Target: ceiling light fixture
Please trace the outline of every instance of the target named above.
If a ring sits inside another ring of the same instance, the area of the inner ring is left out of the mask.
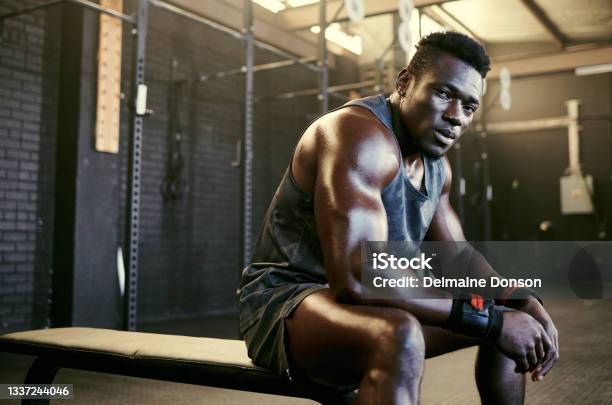
[[[287,3],[292,7],[299,7],[311,4],[317,3],[320,0],[287,0]]]
[[[357,35],[351,35],[343,31],[338,23],[334,23],[329,25],[326,31],[325,35],[326,39],[340,46],[349,51],[358,55],[361,55],[363,50],[362,38]],[[310,28],[310,31],[316,34],[320,33],[320,26],[314,26]]]
[[[285,9],[285,6],[282,1],[278,0],[253,0],[253,2],[261,6],[274,13],[278,13],[280,11]]]
[[[612,72],[612,64],[600,64],[596,65],[577,67],[575,70],[575,76],[582,76],[598,74],[607,73]]]

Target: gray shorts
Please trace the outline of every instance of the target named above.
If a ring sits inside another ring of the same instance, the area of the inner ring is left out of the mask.
[[[247,346],[249,356],[255,364],[267,368],[292,381],[304,380],[304,376],[291,360],[286,343],[286,337],[284,319],[290,318],[297,306],[309,295],[317,291],[328,288],[328,285],[317,284],[309,287],[287,301],[281,306],[268,305],[257,322],[250,327],[242,334]]]
[[[292,359],[287,346],[287,335],[285,331],[285,319],[290,318],[297,307],[307,296],[321,290],[330,288],[328,284],[312,284],[302,290],[297,294],[284,302],[283,306],[275,305],[267,305],[258,321],[250,327],[242,334],[247,346],[249,356],[255,364],[272,370],[289,381],[296,383],[304,387],[321,387],[321,385],[309,379],[306,375],[295,363]],[[351,398],[347,403],[353,403],[355,392],[358,388],[358,383],[352,385],[340,387],[327,387],[345,399]]]

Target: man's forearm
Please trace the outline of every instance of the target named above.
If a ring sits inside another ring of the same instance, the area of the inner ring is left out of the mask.
[[[493,300],[485,300],[474,296],[461,299],[453,299],[450,293],[442,290],[423,288],[419,292],[419,296],[424,298],[401,297],[399,292],[397,297],[385,299],[376,299],[360,298],[358,304],[380,307],[384,306],[402,309],[414,316],[424,325],[441,327],[458,333],[477,338],[496,340],[500,336],[503,325],[503,313],[499,307],[495,306]]]
[[[465,291],[486,297],[493,298],[502,294],[499,289],[489,287],[491,277],[496,277],[503,278],[492,267],[480,252],[467,242],[456,242],[436,251],[439,262],[438,266],[434,265],[432,270],[436,277],[459,280],[459,279],[468,278],[472,280],[486,280],[486,283],[479,283],[480,285],[484,284],[484,287],[471,285],[467,288],[461,288]]]
[[[492,267],[481,253],[470,245],[470,259],[468,263],[467,272],[468,277],[475,279],[487,279],[487,287],[475,288],[469,291],[486,297],[494,298],[500,294],[499,288],[494,288],[489,286],[489,281],[491,277],[496,277],[503,278]]]
[[[353,274],[350,275],[344,288],[338,289],[331,285],[332,289],[337,300],[343,303],[357,305],[364,305],[384,307],[391,307],[405,310],[417,318],[422,324],[434,326],[443,326],[448,319],[452,305],[452,294],[441,289],[433,288],[425,288],[419,287],[418,295],[414,293],[413,288],[406,290],[399,288],[394,288],[387,290],[389,294],[383,298],[372,298],[372,291],[366,286],[361,283],[360,278]]]
[[[402,309],[408,312],[417,318],[422,324],[432,326],[444,326],[449,317],[452,306],[452,297],[450,293],[438,289],[436,294],[432,292],[431,298],[402,298],[380,299],[360,299],[359,304],[363,305],[384,306]]]
[[[505,278],[494,270],[483,255],[477,250],[472,247],[468,267],[468,276],[472,278],[490,280],[490,277]],[[512,289],[501,287],[490,287],[490,283],[486,283],[487,287],[470,289],[472,290],[469,291],[486,297],[499,299],[506,296]],[[530,297],[528,291],[524,294],[519,294],[520,298],[516,299],[511,299],[514,301],[513,305],[509,305],[509,303],[504,303],[502,299],[502,305],[505,305],[517,308],[527,304]],[[533,298],[539,300],[535,294]]]

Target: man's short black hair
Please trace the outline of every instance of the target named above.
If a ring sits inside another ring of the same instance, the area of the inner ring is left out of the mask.
[[[484,79],[491,67],[489,58],[485,50],[482,45],[473,39],[461,33],[449,31],[450,32],[438,32],[432,33],[422,38],[416,46],[417,50],[408,65],[408,71],[418,80],[426,71],[430,66],[435,57],[441,53],[447,53],[465,62],[473,67]]]

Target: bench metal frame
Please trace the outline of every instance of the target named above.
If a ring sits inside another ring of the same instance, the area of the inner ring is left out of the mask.
[[[310,399],[326,405],[347,405],[354,403],[355,393],[313,384],[304,384],[288,381],[282,377],[262,368],[220,364],[161,359],[144,359],[108,353],[58,348],[0,339],[0,351],[32,356],[36,356],[26,375],[24,384],[52,384],[59,369],[65,368],[173,382],[252,392]],[[49,399],[23,399],[21,404],[49,404]]]

